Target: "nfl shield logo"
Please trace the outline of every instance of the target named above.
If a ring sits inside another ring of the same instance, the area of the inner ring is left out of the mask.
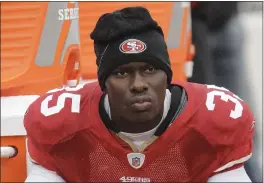
[[[138,167],[140,164],[140,158],[136,157],[134,158],[132,158],[132,164],[134,167]]]
[[[127,154],[128,161],[131,166],[136,169],[139,169],[144,163],[145,159],[145,155],[141,153],[131,153]]]

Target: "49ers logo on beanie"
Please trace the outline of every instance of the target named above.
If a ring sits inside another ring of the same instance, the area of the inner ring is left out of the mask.
[[[120,44],[119,48],[122,53],[131,54],[140,53],[146,50],[147,47],[145,43],[137,39],[128,39],[126,40]]]

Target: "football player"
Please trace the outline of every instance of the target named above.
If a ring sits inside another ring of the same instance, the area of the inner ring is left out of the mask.
[[[24,123],[28,136],[27,144],[31,159],[34,164],[25,182],[170,182],[250,182],[243,165],[252,156],[252,139],[254,131],[254,118],[247,104],[237,96],[225,88],[209,85],[205,85],[186,82],[171,81],[172,72],[167,48],[162,30],[155,20],[153,20],[148,10],[142,7],[131,7],[102,15],[99,19],[91,35],[94,42],[94,47],[98,69],[98,82],[51,90],[31,104],[24,118]]]

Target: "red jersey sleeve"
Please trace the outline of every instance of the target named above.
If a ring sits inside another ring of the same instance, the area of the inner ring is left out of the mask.
[[[204,134],[206,138],[213,146],[217,154],[217,158],[212,175],[240,167],[251,157],[253,148],[253,144],[254,126],[255,122],[254,117],[248,105],[241,99],[233,93],[226,89],[221,87],[217,87],[209,84],[206,88],[206,98],[205,102],[200,113],[200,119],[204,121],[199,127],[199,131]]]
[[[56,167],[54,163],[53,162],[52,158],[49,154],[49,150],[51,149],[51,144],[44,144],[40,143],[40,140],[38,135],[36,135],[36,133],[39,129],[35,127],[36,120],[35,115],[36,113],[34,108],[34,104],[33,104],[28,108],[27,112],[24,117],[24,123],[27,133],[27,148],[30,158],[32,162],[40,165],[49,170],[54,171],[56,170]]]
[[[56,167],[53,162],[51,155],[52,148],[58,143],[71,139],[74,135],[77,132],[85,127],[86,123],[82,123],[83,121],[80,114],[82,107],[81,103],[86,104],[86,99],[88,95],[83,95],[84,92],[82,90],[84,86],[77,86],[79,87],[64,89],[65,88],[55,89],[50,91],[43,96],[42,96],[30,105],[24,117],[24,125],[27,132],[27,141],[29,154],[33,161],[46,168],[54,171]],[[82,113],[83,116],[87,113]]]
[[[218,153],[221,158],[221,159],[217,168],[214,172],[213,175],[224,172],[232,170],[240,167],[244,165],[245,162],[251,158],[253,149],[253,139],[255,124],[255,120],[253,115],[251,111],[245,105],[244,112],[247,113],[247,117],[242,121],[239,122],[242,124],[238,124],[237,128],[234,132],[234,134],[237,134],[235,139],[233,143],[225,148],[223,151],[219,149]]]

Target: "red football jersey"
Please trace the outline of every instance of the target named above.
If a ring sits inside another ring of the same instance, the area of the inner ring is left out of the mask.
[[[159,137],[142,152],[135,152],[121,139],[107,128],[102,121],[99,112],[99,102],[102,95],[99,85],[95,82],[84,85],[80,85],[76,88],[56,89],[39,98],[30,106],[24,119],[24,124],[28,134],[28,149],[32,159],[45,168],[55,171],[67,181],[74,182],[196,182],[206,182],[210,176],[225,171],[242,166],[244,162],[248,160],[252,153],[252,141],[254,129],[254,118],[246,103],[226,89],[209,85],[204,85],[185,82],[176,82],[186,91],[188,102],[182,112],[160,137]]]

